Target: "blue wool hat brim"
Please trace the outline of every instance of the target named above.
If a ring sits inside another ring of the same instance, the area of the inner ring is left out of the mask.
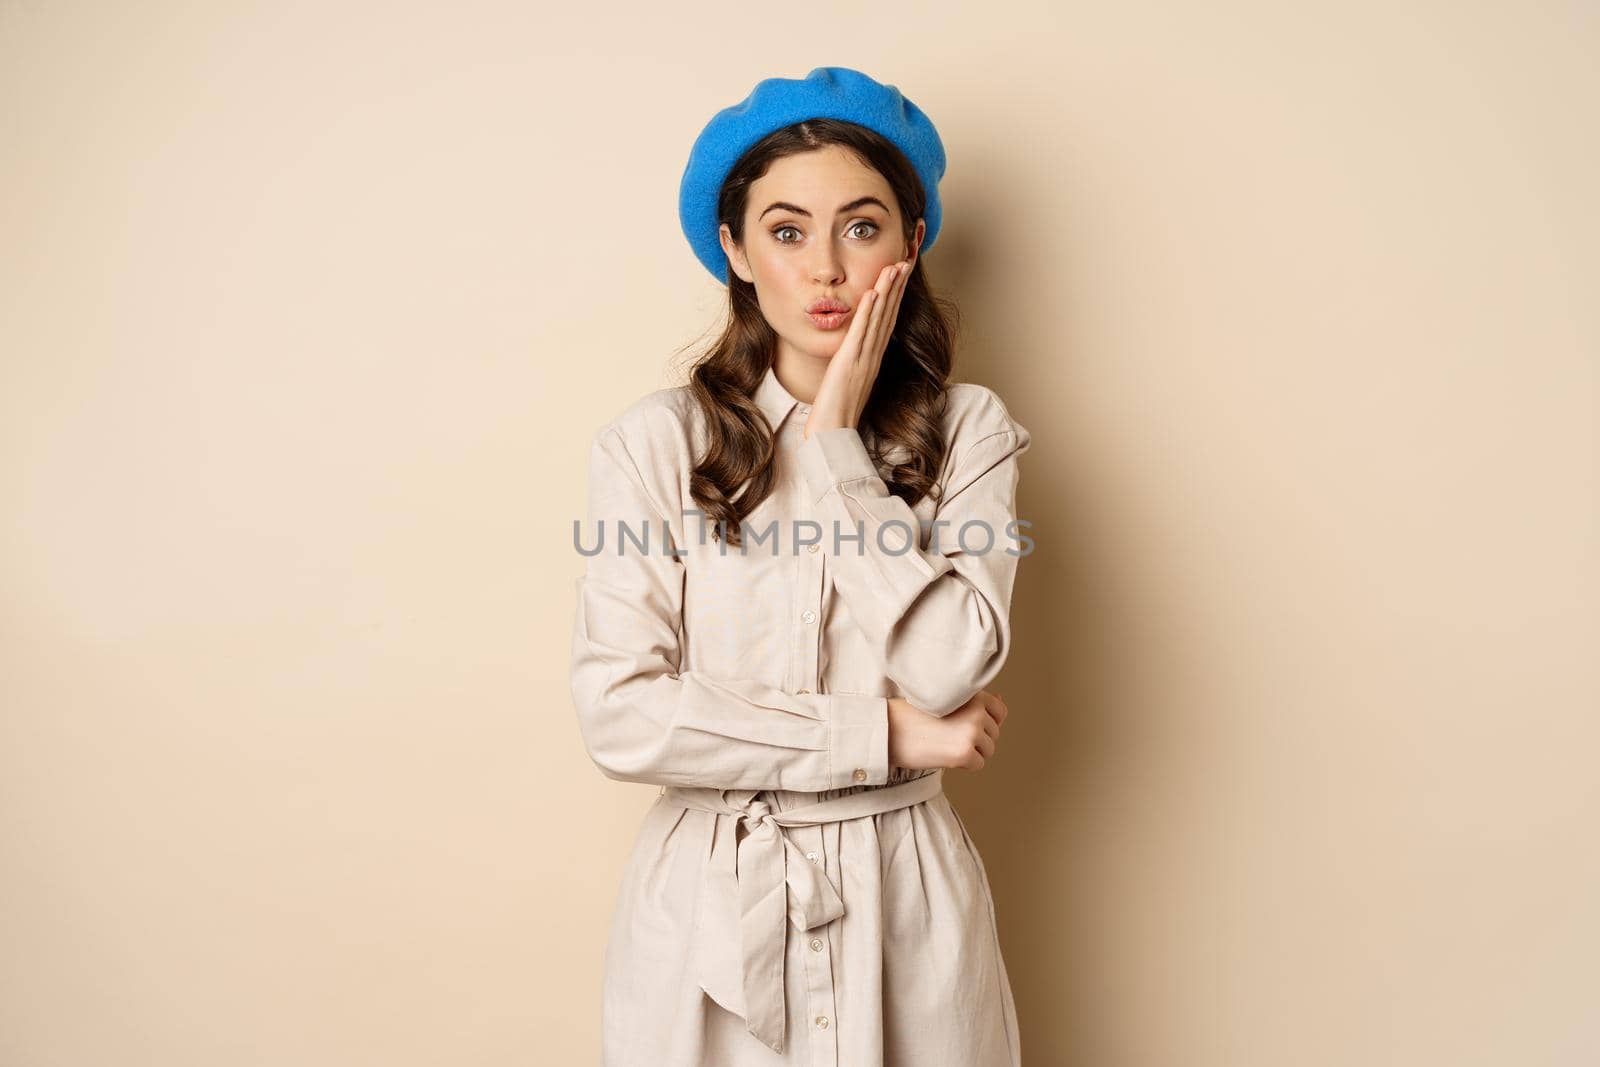
[[[925,191],[923,252],[931,247],[938,234],[942,215],[938,187],[946,168],[946,156],[939,134],[927,116],[892,85],[883,85],[862,72],[842,67],[817,67],[803,79],[771,78],[761,81],[744,101],[717,112],[695,140],[680,183],[679,208],[681,226],[696,257],[719,282],[727,284],[730,268],[720,243],[717,204],[723,183],[741,156],[762,138],[776,130],[807,119],[826,118],[851,122],[876,132],[899,148],[914,168]]]

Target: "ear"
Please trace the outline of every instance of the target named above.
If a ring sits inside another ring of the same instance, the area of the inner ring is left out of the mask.
[[[915,226],[913,235],[905,258],[910,262],[914,264],[921,245],[924,239],[926,231],[925,218],[919,218]]]
[[[726,223],[719,226],[719,241],[733,271],[742,280],[753,285],[753,276],[742,250],[737,243],[733,241],[730,230]]]

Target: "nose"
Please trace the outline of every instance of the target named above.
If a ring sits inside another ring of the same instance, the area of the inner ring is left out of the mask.
[[[844,278],[842,259],[832,241],[824,241],[817,244],[810,267],[812,282],[822,285],[836,285],[843,282]]]

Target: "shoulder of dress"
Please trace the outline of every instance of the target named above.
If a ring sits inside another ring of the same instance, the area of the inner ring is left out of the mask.
[[[947,399],[944,416],[946,435],[952,454],[958,455],[982,440],[1000,434],[1011,434],[1019,446],[1026,447],[1030,434],[1015,418],[999,395],[990,387],[968,381],[947,384]]]
[[[607,472],[606,477],[622,472],[646,498],[656,515],[675,516],[682,510],[687,471],[692,463],[692,439],[688,426],[694,403],[686,386],[657,389],[630,403],[596,431],[591,444],[593,457],[608,456],[608,462],[593,470]]]
[[[651,391],[628,405],[597,431],[597,437],[614,433],[630,446],[644,452],[677,450],[687,444],[695,404],[687,386],[671,386]]]

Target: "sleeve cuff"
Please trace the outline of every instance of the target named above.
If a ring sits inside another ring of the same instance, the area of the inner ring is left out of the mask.
[[[855,479],[879,476],[857,428],[841,427],[816,431],[803,441],[797,450],[798,462],[813,501],[818,500],[837,484]]]
[[[888,698],[853,694],[832,694],[830,704],[832,736],[832,789],[866,784],[885,785],[889,779],[888,746]]]

